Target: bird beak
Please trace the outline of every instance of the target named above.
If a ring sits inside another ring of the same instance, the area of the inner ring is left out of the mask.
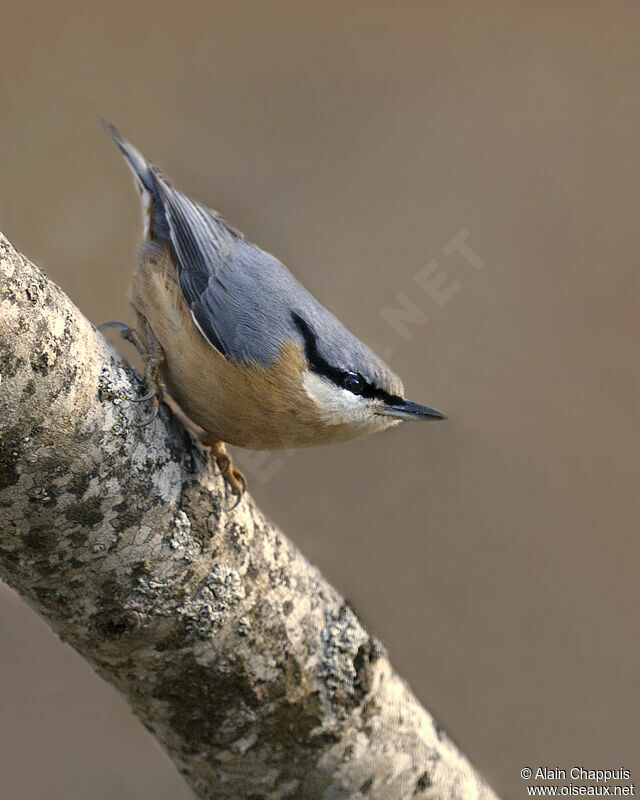
[[[433,409],[410,401],[404,399],[392,404],[385,404],[379,413],[401,419],[409,420],[428,419],[446,419],[446,415]]]

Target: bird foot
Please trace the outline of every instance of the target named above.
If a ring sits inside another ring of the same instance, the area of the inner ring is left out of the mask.
[[[150,348],[145,345],[137,331],[126,324],[118,321],[109,321],[97,326],[96,330],[101,332],[107,328],[116,328],[120,330],[122,338],[131,343],[138,351],[142,357],[145,365],[144,373],[145,383],[150,387],[148,392],[142,396],[132,399],[132,402],[140,403],[150,401],[152,405],[152,410],[149,418],[139,423],[133,423],[135,427],[143,428],[149,425],[157,416],[160,404],[166,392],[166,386],[159,373],[161,365],[164,361],[164,351],[150,329],[147,330]]]
[[[223,477],[230,488],[232,494],[236,496],[236,500],[231,509],[231,510],[237,506],[246,489],[247,484],[244,476],[242,472],[233,466],[231,458],[226,449],[224,442],[204,433],[201,437],[201,441],[203,445],[210,448]]]

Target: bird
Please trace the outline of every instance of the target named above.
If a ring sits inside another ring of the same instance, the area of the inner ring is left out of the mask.
[[[133,174],[142,203],[143,233],[128,295],[137,320],[135,330],[122,323],[106,323],[100,328],[115,324],[143,353],[146,378],[152,390],[143,399],[152,398],[156,406],[167,394],[178,405],[187,424],[195,423],[202,444],[209,447],[233,494],[240,498],[247,487],[245,477],[232,463],[225,444],[256,450],[306,447],[350,440],[388,428],[406,420],[441,420],[447,417],[434,409],[405,399],[402,380],[305,288],[279,260],[256,245],[216,211],[182,193],[109,122],[100,120],[119,148]]]

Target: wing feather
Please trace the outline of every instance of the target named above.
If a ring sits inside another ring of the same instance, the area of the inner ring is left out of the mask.
[[[178,271],[180,286],[195,323],[208,342],[227,357],[234,356],[224,337],[224,325],[220,325],[220,314],[212,315],[207,300],[212,281],[220,270],[230,263],[235,235],[221,218],[175,189],[163,177],[157,176],[161,197],[173,247],[178,260]]]
[[[169,231],[171,243],[176,254],[180,286],[195,323],[208,342],[231,360],[254,361],[265,364],[270,363],[278,356],[281,342],[291,338],[291,323],[284,299],[292,290],[295,280],[279,261],[255,245],[214,211],[192,200],[171,185],[159,172],[155,176]],[[269,298],[269,314],[265,309],[264,298]]]

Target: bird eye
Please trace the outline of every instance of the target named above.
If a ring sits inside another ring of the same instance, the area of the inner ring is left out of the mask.
[[[364,387],[364,381],[360,375],[352,372],[343,373],[342,382],[343,387],[352,393],[358,395],[362,394]]]

